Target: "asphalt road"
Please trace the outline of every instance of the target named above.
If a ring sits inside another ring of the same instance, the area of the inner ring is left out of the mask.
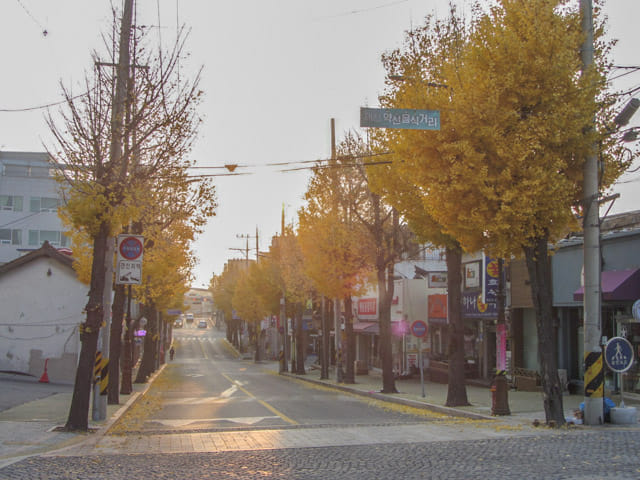
[[[31,376],[11,373],[0,372],[0,411],[6,410],[13,407],[59,393],[73,392],[73,385],[68,385],[48,383],[39,383],[39,379]]]
[[[295,479],[556,479],[579,480],[640,478],[640,429],[633,427],[601,427],[589,429],[541,429],[517,431],[504,430],[481,422],[437,419],[380,407],[360,398],[325,388],[318,388],[269,372],[266,365],[236,359],[223,341],[223,334],[210,327],[206,329],[188,327],[175,331],[176,357],[156,380],[148,395],[159,403],[142,409],[144,419],[123,435],[107,435],[90,449],[68,449],[45,456],[28,458],[0,469],[0,480],[63,479],[247,479],[270,478]]]
[[[188,324],[185,328],[174,330],[175,359],[167,366],[171,381],[161,396],[162,408],[152,414],[144,424],[142,430],[148,432],[165,430],[180,431],[298,426],[387,424],[425,421],[425,418],[386,410],[370,405],[359,398],[328,389],[312,388],[289,378],[271,374],[262,364],[245,361],[238,361],[224,341],[224,332],[212,328],[200,329]]]

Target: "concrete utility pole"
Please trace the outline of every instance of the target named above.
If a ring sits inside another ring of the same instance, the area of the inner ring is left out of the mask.
[[[334,311],[334,328],[335,334],[334,338],[336,357],[336,382],[343,382],[341,339],[340,304],[340,299],[333,299]],[[333,187],[334,195],[333,194],[334,202],[333,207],[336,212],[337,210],[335,195],[339,187],[337,179],[337,169],[336,165],[337,161],[335,127],[335,119],[331,118],[330,122],[331,134],[331,158]]]
[[[283,289],[280,304],[280,313],[281,327],[283,330],[283,348],[282,353],[283,357],[281,363],[281,372],[288,372],[289,347],[288,332],[288,322],[286,316],[286,293],[284,283],[283,284]],[[284,256],[285,217],[284,205],[283,203],[281,219],[281,230],[280,247],[279,249],[281,264]]]
[[[585,159],[583,170],[583,202],[584,216],[583,221],[584,243],[583,251],[584,263],[584,294],[583,298],[584,314],[584,422],[588,425],[597,425],[603,423],[604,417],[603,410],[604,382],[603,363],[601,343],[601,284],[599,205],[599,194],[597,145],[593,145],[591,151]],[[583,75],[593,66],[594,58],[592,4],[592,0],[579,0],[582,14],[582,30],[585,36],[581,51]]]

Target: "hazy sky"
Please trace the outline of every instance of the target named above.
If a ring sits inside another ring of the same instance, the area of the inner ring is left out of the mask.
[[[216,177],[219,209],[195,244],[199,260],[194,286],[207,285],[213,273],[220,274],[228,258],[242,258],[246,240],[237,235],[254,235],[258,227],[261,249],[268,249],[272,236],[279,231],[281,211],[284,204],[287,222],[295,220],[311,171],[281,172],[285,167],[266,164],[324,159],[330,155],[330,118],[335,117],[338,141],[348,129],[358,129],[360,106],[377,106],[377,97],[384,88],[384,71],[380,62],[380,54],[400,46],[406,30],[422,24],[426,13],[446,16],[448,2],[441,0],[224,0],[138,0],[138,24],[156,25],[163,44],[175,38],[177,24],[184,24],[192,30],[187,45],[192,57],[181,65],[185,76],[204,66],[201,87],[206,94],[201,110],[204,120],[192,157],[202,166],[219,166],[232,163],[248,166],[235,171],[252,173],[246,176]],[[109,0],[2,0],[0,7],[0,40],[3,72],[0,81],[0,151],[44,151],[44,145],[53,146],[44,119],[44,108],[12,113],[5,110],[33,108],[60,101],[60,81],[81,93],[84,71],[92,68],[90,54],[93,49],[103,52],[100,34],[111,29]],[[616,65],[640,65],[637,28],[640,6],[639,0],[609,0],[606,4],[611,37],[620,39],[613,53]],[[624,175],[615,190],[622,194],[611,212],[640,209],[639,172]],[[617,89],[628,89],[640,85],[640,72],[616,79]],[[255,259],[255,238],[250,238],[251,257]],[[631,124],[640,125],[640,112]],[[470,2],[456,1],[457,5],[468,6]]]

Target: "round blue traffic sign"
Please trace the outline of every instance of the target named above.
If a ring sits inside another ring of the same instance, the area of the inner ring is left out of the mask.
[[[143,247],[142,243],[139,238],[131,236],[126,238],[122,240],[120,244],[119,249],[121,256],[127,260],[135,260],[141,256],[143,252]]]
[[[427,332],[427,323],[421,320],[415,320],[411,325],[411,331],[414,336],[418,337],[422,337],[426,336]]]
[[[634,357],[632,345],[628,340],[622,337],[614,337],[607,342],[604,349],[605,360],[610,369],[618,373],[622,373],[630,369],[633,363]]]

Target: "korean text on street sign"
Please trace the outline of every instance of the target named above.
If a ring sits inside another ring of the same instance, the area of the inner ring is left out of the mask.
[[[142,272],[143,250],[143,245],[144,237],[135,235],[118,235],[117,242],[117,257],[116,284],[141,284]]]
[[[360,127],[367,127],[424,130],[440,130],[440,112],[437,110],[395,109],[382,109],[361,107],[360,112]]]
[[[413,335],[420,338],[426,336],[427,332],[427,323],[421,320],[415,320],[411,325],[411,331]]]
[[[630,369],[633,363],[634,357],[632,345],[626,338],[620,337],[614,337],[607,342],[604,349],[605,360],[610,369],[618,373],[623,373]]]

